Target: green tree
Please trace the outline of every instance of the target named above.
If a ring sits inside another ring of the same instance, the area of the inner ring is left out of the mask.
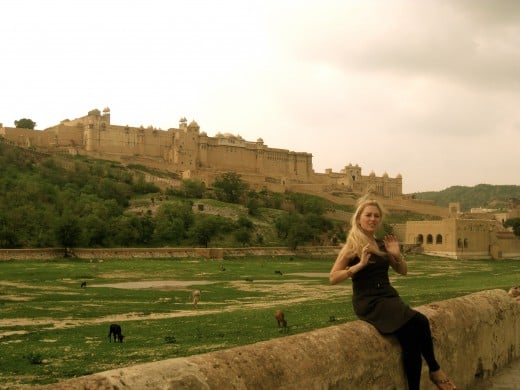
[[[275,219],[274,225],[276,229],[277,235],[280,238],[284,239],[288,236],[291,224],[292,223],[294,218],[293,218],[292,214],[282,214]]]
[[[58,242],[65,248],[65,254],[67,257],[68,250],[66,249],[76,247],[80,241],[81,236],[82,232],[79,223],[78,219],[72,216],[64,216],[58,223],[55,231]]]
[[[504,227],[512,227],[514,232],[515,236],[520,236],[520,218],[511,218],[513,219],[509,219],[504,222]]]
[[[308,225],[303,218],[296,218],[296,220],[290,227],[287,238],[288,243],[291,249],[296,249],[298,245],[302,244],[313,239],[317,234],[317,230]]]
[[[105,221],[95,215],[88,215],[82,220],[83,232],[84,241],[88,247],[101,247],[106,245],[108,239],[109,233],[109,229]]]
[[[26,118],[21,118],[23,119],[15,120],[14,123],[16,128],[34,129],[36,126],[36,122],[35,122],[30,119]]]
[[[254,191],[249,191],[247,195],[246,207],[248,208],[248,214],[252,216],[258,216],[260,213],[260,202],[259,198],[260,198],[259,194]]]
[[[180,243],[186,236],[187,231],[193,222],[193,214],[191,202],[183,201],[178,200],[161,204],[158,209],[154,219],[155,229],[154,238],[161,242]]]
[[[189,235],[195,244],[201,245],[207,248],[211,239],[217,235],[220,231],[220,228],[223,223],[225,223],[222,218],[217,216],[211,215],[200,215],[194,223],[189,232]]]
[[[181,185],[181,192],[185,197],[190,198],[195,198],[199,199],[203,197],[203,196],[206,191],[206,187],[204,183],[198,180],[184,179]]]
[[[216,195],[218,199],[230,203],[239,203],[248,187],[247,183],[243,182],[240,174],[233,172],[227,172],[216,178],[213,185]]]
[[[244,246],[249,245],[252,239],[252,235],[251,230],[248,229],[244,227],[240,228],[234,232],[234,236],[236,241]]]
[[[325,201],[321,198],[314,196],[298,193],[290,193],[288,196],[289,200],[291,200],[295,208],[295,210],[302,214],[312,213],[314,214],[321,215],[325,213],[326,207]]]

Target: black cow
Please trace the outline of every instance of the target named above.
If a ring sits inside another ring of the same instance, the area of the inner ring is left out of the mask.
[[[124,336],[122,333],[121,326],[117,324],[112,324],[111,323],[108,337],[110,342],[112,341],[112,335],[115,343],[116,342],[119,341],[121,344],[123,341]]]

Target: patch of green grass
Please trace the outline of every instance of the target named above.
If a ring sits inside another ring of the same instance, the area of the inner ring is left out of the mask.
[[[350,301],[350,281],[338,286],[329,286],[327,275],[334,260],[275,257],[218,260],[199,259],[141,259],[18,261],[0,262],[0,307],[2,317],[0,321],[0,374],[5,385],[14,387],[16,383],[29,385],[51,383],[72,377],[135,364],[208,352],[309,331],[355,320]],[[403,278],[391,272],[393,283],[405,301],[414,306],[447,299],[486,289],[505,289],[518,284],[520,261],[459,261],[418,255],[408,257],[409,275]],[[176,286],[165,284],[161,287],[125,288],[119,283],[173,281],[191,283]],[[125,338],[123,343],[109,343],[108,329],[111,322],[120,323]],[[275,309],[284,309],[288,323],[288,334],[278,328],[274,316]],[[195,288],[202,290],[202,299],[195,310],[191,304],[188,293]],[[82,281],[87,281],[87,288],[79,287]]]

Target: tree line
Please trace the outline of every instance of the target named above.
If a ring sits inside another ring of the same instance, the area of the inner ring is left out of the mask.
[[[218,177],[210,189],[198,180],[183,180],[180,187],[162,191],[154,184],[146,181],[143,174],[117,163],[74,156],[42,156],[0,141],[0,248],[77,247],[129,247],[204,246],[224,242],[228,245],[265,245],[262,234],[255,232],[254,218],[259,217],[268,209],[282,210],[272,221],[272,226],[280,243],[293,247],[304,244],[324,244],[344,238],[344,225],[327,219],[324,215],[329,206],[323,199],[296,193],[280,194],[267,191],[253,191],[235,172],[227,172]],[[194,200],[208,198],[222,202],[243,205],[248,212],[237,219],[194,211]],[[133,211],[130,204],[137,199],[149,199],[154,206],[142,212]]]

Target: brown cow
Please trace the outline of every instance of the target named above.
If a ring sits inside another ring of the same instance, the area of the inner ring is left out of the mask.
[[[287,331],[287,322],[284,317],[284,313],[282,310],[278,310],[275,312],[275,316],[279,328],[282,327],[284,331]]]

